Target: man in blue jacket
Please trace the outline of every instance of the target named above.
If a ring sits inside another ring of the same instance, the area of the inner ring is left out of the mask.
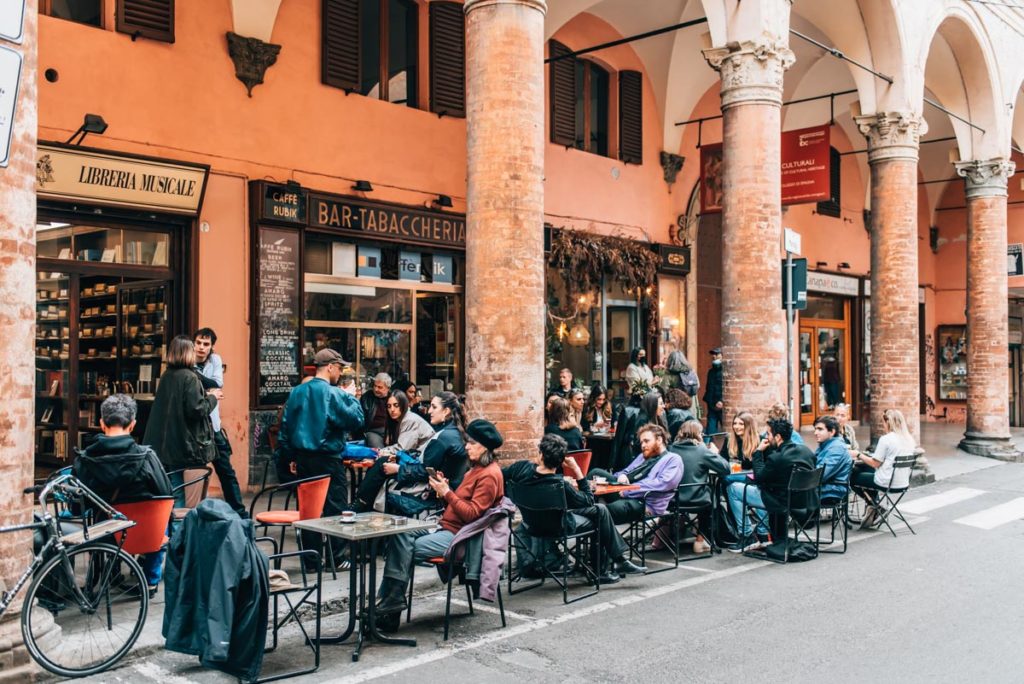
[[[827,415],[816,418],[813,426],[815,439],[818,445],[815,453],[816,467],[824,467],[821,481],[820,494],[822,499],[830,498],[837,499],[846,495],[852,466],[852,462],[845,443],[839,432],[839,425],[836,418]]]
[[[325,517],[339,514],[348,507],[348,486],[345,468],[342,463],[348,433],[361,428],[365,416],[357,400],[337,387],[345,363],[340,354],[332,349],[326,348],[316,352],[315,363],[317,368],[315,377],[293,388],[285,405],[278,437],[279,449],[283,458],[295,461],[298,479],[330,474],[331,479],[323,511]],[[320,549],[320,534],[303,532],[303,549]]]

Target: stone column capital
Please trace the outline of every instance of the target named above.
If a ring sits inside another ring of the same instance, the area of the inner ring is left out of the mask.
[[[723,47],[703,50],[703,55],[708,64],[721,75],[721,110],[743,104],[760,103],[781,106],[782,100],[783,74],[796,61],[793,52],[786,46],[772,42],[743,41],[730,43]]]
[[[954,163],[957,174],[965,179],[965,193],[967,200],[982,197],[1006,197],[1009,177],[1013,175],[1015,168],[1015,162],[999,158],[999,159],[963,161]]]
[[[868,139],[868,160],[869,164],[881,161],[896,159],[914,161],[918,161],[920,136],[927,132],[927,124],[920,114],[899,111],[895,112],[882,112],[854,117],[855,121],[861,133]]]
[[[529,7],[539,10],[542,14],[546,14],[547,6],[547,0],[465,0],[464,5],[464,12],[467,14],[473,10],[483,7],[499,5],[515,5]]]

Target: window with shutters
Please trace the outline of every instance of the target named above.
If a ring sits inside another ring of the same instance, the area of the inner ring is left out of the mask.
[[[620,71],[619,76],[619,157],[624,163],[643,164],[643,128],[642,124],[643,112],[642,104],[643,94],[643,81],[642,74],[637,71]]]
[[[102,28],[102,0],[39,0],[39,12],[44,15]]]
[[[171,43],[175,42],[174,27],[175,7],[174,0],[117,0],[116,11],[116,31],[131,35],[133,40],[139,37]]]
[[[818,214],[837,218],[841,218],[841,171],[840,167],[841,163],[841,158],[840,154],[836,148],[830,146],[830,199],[826,201],[818,202],[816,210]]]
[[[322,83],[368,96],[412,107],[417,107],[418,32],[418,4],[413,0],[322,0]]]
[[[459,117],[465,117],[465,34],[464,9],[462,3],[452,2],[433,2],[429,5],[430,19],[430,102],[431,111],[438,114]]]
[[[605,156],[609,156],[609,117],[610,77],[609,72],[597,64],[588,60],[569,57],[551,62],[551,142]],[[550,56],[564,55],[572,53],[567,47],[555,41],[550,41]]]

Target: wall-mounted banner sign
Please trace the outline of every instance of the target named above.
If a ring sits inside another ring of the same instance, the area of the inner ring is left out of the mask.
[[[0,3],[0,38],[15,43],[21,43],[23,39],[24,17],[26,4],[26,0],[2,0]]]
[[[22,57],[20,53],[5,47],[0,47],[0,167],[6,167],[9,161],[22,64]]]
[[[1024,275],[1024,247],[1021,243],[1013,243],[1008,245],[1007,252],[1007,272],[1008,276],[1020,276]]]
[[[357,232],[369,237],[433,246],[438,245],[465,248],[465,216],[461,214],[436,212],[399,205],[369,202],[358,198],[334,195],[312,194],[310,198],[310,209],[309,224],[313,227]]]
[[[658,244],[657,249],[661,259],[660,271],[664,273],[680,275],[688,275],[691,269],[691,255],[689,247],[664,244]]]
[[[808,272],[807,277],[807,287],[809,291],[855,297],[859,296],[859,279],[854,277],[818,272]]]
[[[204,165],[113,154],[99,150],[52,143],[39,143],[37,156],[36,185],[38,197],[67,201],[83,201],[105,205],[189,215],[197,215],[203,199],[209,167]]]
[[[825,125],[781,133],[781,201],[783,205],[822,201],[830,199],[830,126]],[[713,213],[721,211],[723,188],[723,154],[722,143],[701,146],[700,165],[701,213]]]
[[[307,193],[300,186],[265,184],[262,188],[262,216],[264,220],[305,226],[307,217]]]

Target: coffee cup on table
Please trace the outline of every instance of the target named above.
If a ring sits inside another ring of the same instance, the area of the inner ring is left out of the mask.
[[[351,523],[355,521],[356,517],[356,513],[353,511],[343,511],[340,515],[341,522]]]

